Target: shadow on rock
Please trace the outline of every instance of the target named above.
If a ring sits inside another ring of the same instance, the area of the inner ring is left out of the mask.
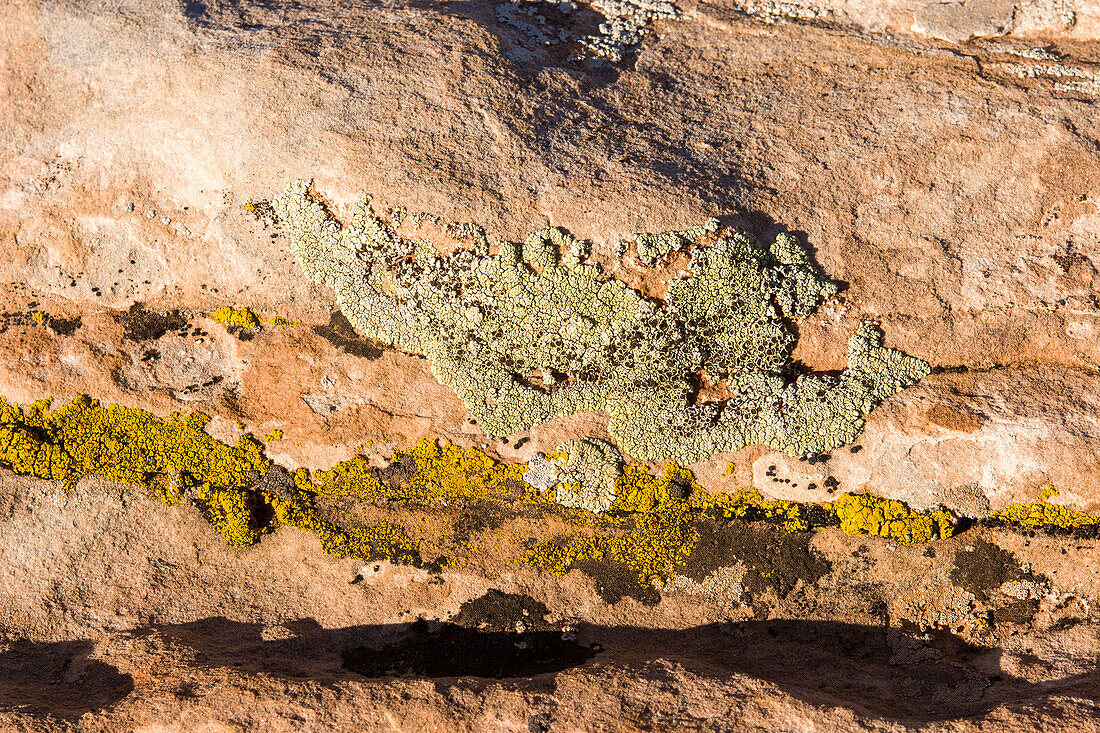
[[[468,619],[469,624],[421,621],[415,623],[324,629],[309,618],[284,626],[285,638],[271,638],[271,628],[217,618],[144,630],[193,648],[198,665],[235,668],[334,683],[351,672],[368,677],[407,676],[430,678],[448,685],[447,678],[530,678],[558,673],[588,664],[604,670],[635,670],[644,677],[647,664],[663,659],[681,665],[689,675],[720,680],[743,674],[775,684],[787,694],[817,706],[838,706],[876,717],[917,723],[957,719],[987,713],[998,705],[1058,694],[1100,701],[1100,673],[1090,673],[1044,683],[1032,683],[1000,672],[1000,649],[974,646],[948,633],[917,636],[882,627],[826,621],[753,621],[670,630],[629,627],[580,626],[574,636],[543,624],[535,612],[521,632],[491,621]]]
[[[86,713],[109,708],[124,699],[134,689],[133,678],[109,664],[88,658],[93,650],[93,644],[86,640],[59,642],[36,642],[17,640],[8,644],[7,649],[0,654],[0,708],[44,718],[75,719]]]
[[[270,638],[272,631],[260,625],[236,622],[219,617],[190,623],[156,627],[137,634],[154,633],[167,640],[184,643],[196,650],[195,663],[203,666],[232,667],[244,671],[269,673],[292,678],[308,678],[332,681],[351,672],[367,677],[410,676],[430,678],[524,678],[562,671],[579,666],[597,654],[592,648],[564,637],[560,631],[536,629],[521,632],[471,628],[455,624],[420,620],[411,624],[368,626],[324,630],[311,619],[284,625],[288,638]]]
[[[413,624],[406,638],[378,649],[362,646],[348,651],[343,657],[343,666],[346,670],[370,677],[393,675],[408,675],[433,678],[470,676],[502,679],[533,676],[548,673],[555,673],[579,666],[597,654],[594,649],[563,638],[561,632],[545,631],[522,633],[477,630],[446,623],[433,625],[422,621]]]
[[[774,684],[791,696],[817,706],[836,706],[897,722],[923,723],[958,719],[987,713],[1001,704],[1065,694],[1092,700],[1100,700],[1100,673],[1095,672],[1044,683],[1033,683],[1000,672],[1001,649],[973,645],[950,633],[941,631],[925,635],[907,634],[895,628],[827,621],[776,620],[707,625],[684,630],[657,630],[630,628],[588,629],[584,637],[600,641],[607,653],[600,661],[609,664],[666,659],[678,662],[698,676],[721,678],[731,674],[748,675]]]

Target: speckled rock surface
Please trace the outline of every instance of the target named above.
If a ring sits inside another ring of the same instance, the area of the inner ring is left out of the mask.
[[[586,3],[465,3],[8,0],[0,31],[0,395],[20,404],[85,395],[156,413],[206,411],[211,435],[232,443],[242,429],[268,436],[266,454],[285,468],[327,468],[362,451],[375,463],[429,435],[518,463],[578,437],[610,439],[606,414],[579,411],[502,439],[488,437],[424,359],[363,339],[337,310],[333,293],[306,278],[265,204],[292,179],[311,177],[332,213],[346,222],[357,198],[484,226],[490,241],[517,241],[549,225],[591,242],[591,258],[629,286],[660,297],[688,263],[672,256],[656,271],[615,251],[636,233],[693,228],[710,217],[765,239],[791,231],[841,290],[799,324],[794,359],[815,372],[843,369],[847,340],[866,319],[880,322],[888,345],[930,363],[932,374],[877,407],[857,441],[810,462],[756,445],[690,465],[704,487],[819,503],[842,491],[864,491],[973,518],[1036,498],[1049,483],[1059,491],[1051,502],[1100,511],[1100,115],[1100,5],[1089,0],[804,2],[682,0],[674,17],[647,19],[641,42],[619,61],[587,57],[583,43],[605,18]],[[820,529],[795,550],[778,534],[729,537],[719,571],[680,574],[659,598],[614,597],[596,571],[555,576],[488,560],[442,573],[328,557],[310,535],[285,527],[252,548],[227,548],[195,509],[152,502],[136,489],[84,481],[74,490],[0,471],[0,706],[0,724],[16,728],[110,730],[350,729],[405,730],[899,730],[914,722],[940,730],[1096,729],[1097,541],[980,527],[923,548]],[[582,664],[513,681],[410,673],[381,681],[345,669],[348,650],[400,639],[412,619],[446,619],[493,588],[543,602],[552,629],[604,650]],[[986,553],[1002,574],[975,582],[964,567],[984,541],[1015,558]],[[219,306],[249,307],[266,322],[244,330],[210,317]],[[1022,598],[990,589],[1026,579],[1044,590]],[[785,562],[800,569],[786,583],[766,573]],[[551,29],[561,41],[545,46],[527,24]],[[790,666],[805,655],[830,674]],[[994,619],[987,635],[967,619]]]

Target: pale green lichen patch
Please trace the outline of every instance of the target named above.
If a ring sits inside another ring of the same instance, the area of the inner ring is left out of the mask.
[[[618,450],[610,443],[598,439],[582,438],[560,444],[551,460],[560,467],[554,486],[558,503],[569,508],[581,509],[597,514],[607,511],[615,501],[617,480],[622,471],[622,461]]]
[[[717,219],[711,218],[701,226],[688,230],[667,232],[658,234],[640,233],[635,235],[634,239],[640,260],[647,264],[652,264],[660,258],[674,251],[682,249],[695,242],[706,234],[716,232],[719,228],[719,223]]]
[[[683,464],[751,444],[766,444],[793,454],[827,451],[854,439],[863,428],[863,415],[888,396],[928,374],[926,363],[883,346],[878,325],[866,322],[849,341],[849,365],[839,377],[789,372],[794,335],[788,321],[805,317],[836,291],[793,236],[781,235],[768,245],[748,236],[709,229],[711,244],[693,249],[690,276],[670,282],[666,304],[654,302],[585,261],[585,246],[557,228],[538,231],[521,244],[502,243],[496,255],[481,246],[440,256],[397,234],[389,221],[373,215],[367,198],[355,205],[351,226],[341,227],[309,194],[309,183],[297,180],[271,202],[290,236],[293,251],[309,279],[332,288],[347,319],[369,337],[429,358],[436,378],[453,389],[488,434],[505,435],[585,409],[609,413],[609,431],[624,451],[641,460],[673,459]],[[693,381],[701,373],[714,380],[726,380],[737,395],[723,403],[692,403]],[[652,253],[687,243],[692,233],[680,232],[649,246]]]
[[[665,19],[678,19],[682,17],[674,3],[667,0],[592,0],[584,5],[604,18],[593,33],[583,34],[568,21],[581,6],[573,0],[505,0],[496,7],[497,20],[522,32],[541,47],[549,47],[561,44],[577,44],[584,52],[570,55],[572,60],[581,60],[588,56],[602,57],[616,63],[637,47],[648,33],[654,21]],[[564,19],[566,27],[559,27]]]

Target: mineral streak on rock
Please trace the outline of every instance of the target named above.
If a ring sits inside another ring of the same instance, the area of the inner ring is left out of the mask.
[[[290,236],[293,251],[309,279],[334,290],[341,310],[366,336],[430,359],[434,376],[452,388],[488,434],[507,435],[584,409],[609,413],[609,432],[626,452],[639,460],[673,459],[684,464],[752,444],[766,444],[794,455],[827,451],[853,440],[862,431],[864,413],[929,373],[927,363],[884,346],[879,326],[866,321],[849,340],[848,367],[838,376],[792,373],[788,362],[795,339],[789,321],[807,317],[836,290],[793,236],[782,234],[769,244],[707,225],[696,231],[712,240],[708,247],[697,241],[691,259],[691,276],[671,281],[666,304],[649,300],[617,279],[602,279],[600,267],[584,262],[584,247],[560,229],[540,229],[522,244],[502,243],[495,255],[478,229],[474,247],[442,256],[398,235],[388,222],[373,215],[367,197],[356,203],[350,227],[342,228],[309,194],[309,182],[293,181],[272,203]],[[692,403],[692,379],[701,372],[714,381],[725,380],[736,396],[722,402]],[[687,244],[690,231],[640,238],[650,259]]]

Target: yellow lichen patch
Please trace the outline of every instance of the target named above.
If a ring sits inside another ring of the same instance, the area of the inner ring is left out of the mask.
[[[729,518],[747,518],[751,515],[780,521],[788,532],[808,531],[811,527],[799,503],[785,500],[767,501],[755,490],[730,494],[709,491],[698,483],[692,471],[672,462],[665,465],[662,475],[654,476],[640,466],[625,466],[616,484],[617,499],[612,509],[624,512],[655,512],[677,506],[684,501],[689,509],[698,512],[718,510]]]
[[[21,474],[64,481],[70,486],[89,474],[147,488],[151,495],[169,504],[186,503],[199,507],[227,543],[238,546],[252,544],[280,524],[293,525],[317,534],[326,552],[341,557],[352,556],[368,559],[388,558],[398,562],[419,562],[418,545],[400,526],[386,521],[362,528],[344,529],[322,519],[317,512],[307,469],[299,469],[293,477],[298,490],[292,500],[281,500],[254,487],[270,466],[261,444],[249,434],[242,435],[234,446],[225,445],[203,432],[209,417],[201,413],[162,419],[145,412],[117,405],[105,407],[84,395],[51,412],[49,399],[34,403],[26,412],[0,398],[0,463]],[[266,518],[273,513],[274,523]]]
[[[46,314],[41,311],[35,311],[31,317],[32,321],[36,323],[40,323],[44,322],[46,318]]]
[[[254,311],[248,308],[232,308],[227,306],[223,306],[218,308],[213,312],[207,315],[215,320],[224,324],[245,328],[256,328],[260,326],[260,320]]]
[[[528,503],[546,509],[541,518],[560,525],[544,531],[543,540],[555,531],[560,535],[524,551],[519,559],[553,573],[564,573],[579,560],[607,561],[629,568],[643,585],[657,586],[668,580],[693,551],[698,541],[696,517],[770,521],[792,533],[838,522],[848,534],[876,534],[908,545],[951,536],[956,530],[951,512],[916,512],[903,502],[861,494],[845,494],[823,507],[784,500],[766,501],[756,489],[731,494],[707,491],[690,470],[670,461],[655,476],[640,465],[627,465],[598,477],[614,477],[615,500],[606,514],[556,505],[553,487],[541,493],[523,477],[537,478],[531,464],[503,464],[479,450],[423,438],[412,449],[396,451],[385,468],[374,468],[364,456],[341,462],[327,472],[301,468],[291,474],[272,468],[259,441],[245,433],[230,447],[204,432],[209,417],[201,413],[163,417],[121,406],[103,406],[84,395],[55,410],[47,399],[23,409],[0,398],[0,464],[21,474],[64,481],[69,488],[89,474],[142,487],[167,504],[183,503],[199,508],[229,545],[249,545],[280,526],[292,526],[316,535],[325,551],[335,556],[423,564],[421,553],[451,552],[454,547],[479,555],[493,555],[493,535],[447,539],[456,534],[454,518],[474,505]],[[1034,503],[1015,505],[988,517],[1020,528],[1072,528],[1098,525],[1100,517],[1048,503],[1055,492],[1048,488]],[[586,447],[577,441],[571,451],[542,456],[542,465],[568,469]],[[283,432],[275,428],[265,439],[280,440]],[[526,508],[529,520],[539,513]]]
[[[441,500],[501,499],[504,495],[544,503],[533,489],[523,482],[524,464],[500,464],[483,452],[473,448],[463,450],[446,440],[441,444],[429,438],[422,438],[412,450],[394,452],[390,465],[409,465],[409,472],[398,480],[382,481],[366,459],[361,456],[338,464],[328,471],[314,472],[318,494],[334,496],[352,496],[371,502],[388,501],[424,503]]]
[[[259,328],[262,322],[280,327],[292,327],[303,326],[301,322],[290,320],[280,316],[274,316],[270,318],[261,317],[254,311],[248,307],[238,308],[223,306],[218,308],[208,316],[221,323],[242,328]]]
[[[665,583],[686,560],[693,550],[698,540],[698,534],[692,526],[692,514],[685,501],[673,499],[665,509],[643,514],[638,517],[632,530],[622,536],[594,535],[578,535],[557,538],[540,544],[524,553],[521,561],[559,575],[565,574],[575,562],[586,559],[611,559],[626,565],[636,573],[641,584],[650,586]]]
[[[587,559],[600,559],[605,555],[601,538],[577,535],[557,538],[537,545],[524,553],[521,559],[528,564],[556,575],[564,575],[576,561]]]
[[[667,501],[667,486],[662,487],[656,478],[643,468],[631,465],[623,466],[622,472],[616,481],[616,498],[611,510],[628,512],[641,511],[650,511]]]
[[[1031,529],[1047,527],[1055,527],[1063,529],[1072,529],[1100,524],[1100,517],[1047,502],[1046,500],[1059,494],[1051,485],[1041,492],[1039,500],[1034,502],[1011,505],[1000,511],[990,515],[989,519],[997,520],[1021,527]]]
[[[473,448],[463,450],[446,441],[442,445],[428,438],[422,438],[411,451],[394,453],[393,460],[400,461],[407,457],[414,461],[417,471],[413,480],[408,483],[409,490],[421,495],[450,499],[475,498],[499,498],[503,494],[512,492],[511,480],[514,487],[523,487],[523,464],[500,464],[483,452]]]
[[[676,502],[680,505],[665,511],[646,514],[637,521],[635,529],[622,538],[615,538],[609,542],[608,552],[613,558],[627,565],[637,572],[641,581],[650,583],[667,581],[692,552],[698,540],[698,533],[693,529],[690,509],[682,502]]]
[[[172,503],[186,499],[200,507],[230,544],[248,544],[257,540],[261,528],[255,517],[255,504],[243,489],[265,473],[269,462],[262,456],[262,445],[249,435],[242,435],[234,446],[228,446],[207,435],[203,429],[209,418],[201,413],[161,419],[143,411],[116,405],[105,407],[84,395],[50,413],[50,400],[35,402],[26,413],[0,399],[0,463],[22,474],[65,481],[69,487],[89,474],[148,488],[154,495]]]
[[[903,502],[864,494],[846,493],[824,506],[840,519],[842,532],[852,535],[872,534],[891,538],[902,544],[915,544],[952,536],[955,530],[955,524],[952,515],[945,511],[935,511],[927,513],[916,512]]]
[[[274,429],[268,433],[268,435],[263,439],[268,442],[282,439],[284,435],[282,429]]]
[[[693,473],[672,461],[665,465],[661,476],[654,476],[640,466],[624,466],[622,472],[616,482],[616,500],[611,509],[626,512],[650,512],[669,506],[673,500],[688,499],[692,508],[699,509],[711,506],[720,501],[698,484]]]
[[[521,558],[524,562],[556,574],[564,574],[576,561],[610,559],[626,565],[636,572],[642,585],[657,585],[668,580],[676,568],[684,563],[699,539],[693,525],[695,514],[717,511],[729,518],[765,518],[778,520],[787,532],[809,531],[811,526],[800,503],[789,501],[764,501],[759,492],[751,491],[729,494],[708,491],[698,483],[693,472],[671,461],[665,465],[661,475],[655,476],[636,464],[624,466],[616,482],[616,498],[611,514],[629,513],[633,515],[634,527],[624,535],[615,535],[604,531],[593,536],[580,534],[558,537],[528,550]]]
[[[310,488],[321,495],[336,496],[353,496],[368,501],[378,501],[391,498],[394,492],[391,487],[378,479],[368,461],[365,457],[360,456],[338,463],[330,470],[313,472],[312,477],[317,486]],[[310,473],[305,469],[298,470],[308,477]]]
[[[264,528],[257,520],[257,497],[253,492],[232,488],[211,488],[207,487],[200,494],[207,511],[207,516],[227,543],[234,546],[247,546],[257,542]]]
[[[777,500],[769,502],[763,502],[758,505],[768,519],[779,519],[783,527],[788,533],[809,531],[811,527],[804,514],[802,505],[797,502],[786,500]]]
[[[275,516],[275,526],[283,525],[296,527],[317,536],[325,552],[339,558],[354,557],[368,561],[380,559],[388,559],[396,563],[420,565],[419,542],[409,536],[403,527],[385,520],[366,527],[350,528],[341,528],[321,517],[317,509],[316,502],[306,469],[299,469],[293,476],[298,490],[288,501],[267,495]]]
[[[242,435],[232,448],[207,435],[202,429],[209,418],[201,413],[193,413],[185,419],[161,419],[143,411],[116,405],[105,407],[84,395],[49,413],[49,400],[35,403],[25,413],[0,399],[0,434],[11,436],[12,440],[0,440],[5,447],[0,455],[0,462],[20,473],[46,478],[62,478],[72,483],[90,474],[126,483],[148,486],[153,475],[180,475],[200,483],[224,486],[244,486],[266,470],[268,462],[262,455],[262,445],[249,435]]]
[[[289,320],[280,316],[274,316],[271,318],[261,318],[260,320],[264,323],[268,323],[280,327],[296,327],[304,325],[301,322]]]

